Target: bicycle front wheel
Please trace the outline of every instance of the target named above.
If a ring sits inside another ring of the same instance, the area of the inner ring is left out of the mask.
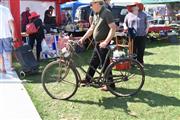
[[[41,79],[43,87],[47,94],[54,99],[56,99],[63,100],[68,99],[73,96],[76,92],[78,87],[78,76],[77,78],[75,67],[72,66],[65,62],[61,60],[57,60],[50,63],[46,66],[42,73]]]
[[[135,60],[130,58],[126,58],[128,59],[122,59],[113,63],[108,67],[106,72],[105,77],[109,91],[116,96],[121,97],[123,97],[132,96],[136,94],[140,91],[143,86],[145,79],[144,71],[143,68],[138,61]],[[115,84],[115,88],[109,87],[111,86],[113,86],[109,84]]]

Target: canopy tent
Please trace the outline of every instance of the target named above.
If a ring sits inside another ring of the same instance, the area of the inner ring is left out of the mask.
[[[153,4],[166,3],[179,2],[180,2],[179,0],[141,0],[142,3],[147,4]]]
[[[63,3],[71,1],[72,0],[5,0],[9,2],[10,9],[13,16],[15,20],[14,22],[15,26],[15,35],[17,39],[21,40],[21,32],[20,27],[21,29],[20,24],[20,2],[23,1],[41,1],[46,2],[48,1],[55,2],[56,16],[56,20],[57,24],[60,24],[61,19],[60,12],[60,8],[59,4],[63,4]],[[15,48],[16,47],[20,46],[18,45],[21,44],[21,41],[19,43],[15,44]],[[0,0],[1,3],[3,0]]]
[[[60,5],[61,10],[71,10],[71,14],[74,21],[75,16],[75,12],[78,7],[82,5],[87,5],[87,3],[82,3],[77,1],[73,1],[71,2],[67,2],[63,4]]]
[[[164,10],[165,14],[164,16],[166,16],[166,17],[169,21],[170,22],[171,22],[176,20],[176,16],[175,16],[177,12],[178,14],[180,2],[179,0],[141,0],[141,2],[148,5],[149,4],[166,4],[166,9],[168,10]]]
[[[87,3],[82,3],[78,1],[70,1],[72,2],[67,2],[60,5],[61,9],[72,8],[74,7],[75,8],[81,5],[83,5]]]

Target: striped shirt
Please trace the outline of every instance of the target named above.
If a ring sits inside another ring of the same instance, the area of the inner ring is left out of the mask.
[[[136,15],[130,12],[126,15],[124,22],[125,24],[128,28],[134,28],[136,30],[137,34],[137,36],[144,36],[146,35],[147,23],[147,16],[144,12],[140,12],[138,13],[140,14]]]

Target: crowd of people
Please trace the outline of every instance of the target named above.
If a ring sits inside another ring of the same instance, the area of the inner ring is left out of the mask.
[[[117,27],[114,21],[113,15],[111,11],[110,0],[91,0],[90,5],[92,9],[91,15],[89,19],[91,26],[84,35],[79,41],[80,44],[83,44],[86,39],[92,35],[92,39],[95,45],[93,53],[90,62],[90,66],[92,66],[96,69],[99,66],[100,62],[99,56],[96,50],[100,53],[101,58],[103,63],[105,61],[105,57],[108,51],[107,46],[115,35],[116,29]],[[148,30],[147,15],[143,12],[144,8],[143,9],[143,4],[139,3],[135,3],[127,6],[128,12],[125,18],[124,23],[124,31],[127,31],[134,41],[134,47],[133,52],[137,54],[137,59],[143,66],[144,62],[143,58],[144,54],[146,37]],[[22,32],[26,32],[26,25],[29,23],[34,23],[39,32],[29,35],[29,44],[33,50],[34,42],[37,41],[36,52],[37,61],[40,61],[41,43],[45,36],[44,33],[44,28],[49,29],[49,25],[51,24],[51,20],[52,14],[54,7],[50,6],[48,10],[45,11],[44,21],[41,20],[39,14],[35,12],[30,12],[30,8],[27,7],[25,12],[21,13],[22,19]],[[0,6],[0,12],[2,12],[4,16],[1,16],[2,20],[0,22],[4,29],[3,30],[1,26],[1,31],[5,34],[0,34],[0,59],[3,63],[1,69],[2,72],[5,72],[3,57],[2,54],[4,50],[7,53],[9,60],[12,61],[11,52],[12,52],[12,48],[11,43],[12,39],[16,40],[14,36],[14,28],[12,22],[14,20],[8,8]],[[81,83],[85,85],[91,83],[91,79],[94,75],[95,71],[92,67],[89,67],[87,74],[85,78]],[[102,86],[102,90],[107,90],[107,86]],[[106,64],[106,68],[110,62],[110,57]],[[110,87],[115,88],[115,84],[111,84]],[[112,77],[108,79],[112,82]],[[11,28],[12,29],[8,28],[10,23]]]
[[[36,57],[37,61],[40,61],[40,54],[42,49],[41,47],[41,43],[42,41],[45,37],[45,33],[44,31],[50,32],[51,25],[54,23],[52,15],[53,13],[54,8],[53,6],[49,6],[49,8],[45,11],[44,16],[44,21],[41,20],[40,15],[36,12],[30,12],[30,8],[28,7],[27,6],[25,11],[21,13],[21,30],[22,32],[26,32],[26,27],[29,23],[33,23],[37,29],[38,29],[36,33],[30,34],[28,35],[29,39],[28,44],[31,46],[32,50],[35,44],[36,41]],[[25,42],[27,42],[25,37],[24,37],[21,39]]]
[[[146,35],[148,31],[147,15],[143,12],[143,5],[139,3],[134,3],[136,4],[128,5],[127,8],[129,12],[126,16],[124,22],[124,30],[127,31],[129,31],[125,29],[132,28],[136,31],[136,36],[132,39],[134,39],[134,45],[133,50],[137,55],[137,60],[142,64],[144,64],[143,58],[144,54],[145,47]],[[30,13],[30,9],[28,6],[26,9],[21,15],[22,19],[21,21],[22,28],[22,32],[24,32],[27,30],[25,29],[27,24],[33,22],[38,29],[38,32],[33,34],[29,35],[29,45],[33,48],[35,40],[36,40],[37,44],[36,48],[36,52],[37,56],[36,56],[38,61],[40,60],[41,44],[41,43],[44,38],[44,30],[42,29],[46,29],[47,32],[49,32],[51,27],[52,21],[51,19],[54,8],[53,6],[49,6],[49,9],[45,11],[44,15],[44,19],[43,23],[38,14],[39,13],[33,12]],[[111,6],[110,5],[110,1],[112,0],[92,0],[91,3],[98,2],[99,3],[100,1],[102,8],[103,8],[109,12],[110,12],[110,15],[113,15],[112,12]],[[98,18],[99,20],[99,14],[97,14],[97,12],[93,10],[93,8],[92,4],[90,4],[92,8],[92,10],[89,17],[89,23],[92,24],[93,24],[94,20]],[[70,21],[71,21],[70,14],[65,15],[70,17],[65,18],[67,19]],[[100,33],[100,37],[102,33],[105,33],[105,29],[102,30],[104,31]],[[104,19],[108,19],[103,17],[102,17]],[[106,34],[108,35],[108,31]],[[96,59],[98,58],[93,58]],[[113,16],[112,17],[113,20]]]

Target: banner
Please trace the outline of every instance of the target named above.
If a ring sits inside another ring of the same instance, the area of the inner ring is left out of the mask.
[[[141,2],[146,4],[157,3],[165,3],[176,2],[180,2],[179,0],[141,0]]]

